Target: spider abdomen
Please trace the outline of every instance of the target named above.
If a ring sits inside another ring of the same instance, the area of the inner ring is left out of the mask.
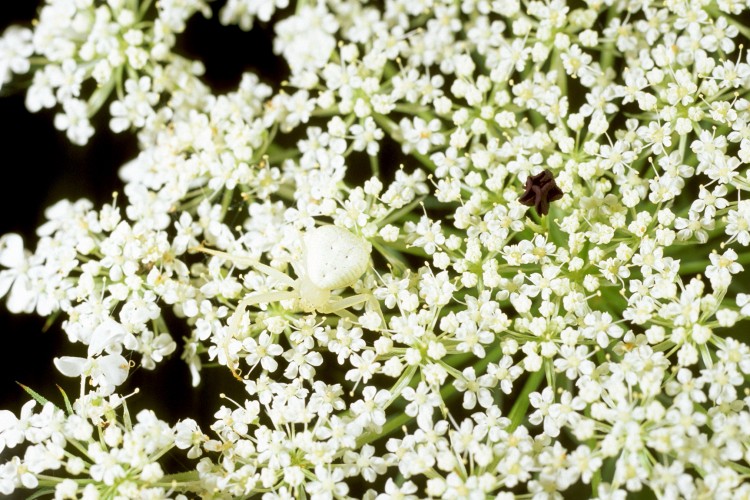
[[[330,290],[352,286],[366,270],[369,262],[372,247],[369,242],[347,230],[333,225],[324,225],[307,232],[304,239],[306,255],[306,268],[309,279],[317,287]]]

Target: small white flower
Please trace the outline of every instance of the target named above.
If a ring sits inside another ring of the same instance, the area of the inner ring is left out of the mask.
[[[33,34],[31,30],[17,26],[10,26],[5,30],[0,38],[0,89],[11,80],[13,73],[18,74],[23,74],[29,71],[30,66],[29,57],[33,54],[33,50],[32,38]]]
[[[117,353],[121,352],[122,345],[128,333],[124,326],[111,318],[107,318],[95,329],[90,339],[88,351],[88,355],[90,358],[101,354],[105,349],[109,352]]]
[[[442,127],[440,120],[434,118],[428,122],[416,116],[412,121],[405,118],[399,123],[405,141],[402,148],[407,155],[413,148],[423,155],[427,154],[431,147],[444,144],[445,140],[445,136],[440,131]]]
[[[36,294],[34,290],[29,272],[31,265],[31,253],[24,249],[22,236],[11,233],[0,237],[0,265],[6,268],[0,271],[0,297],[8,295],[6,305],[10,311],[16,313],[33,311],[36,300]]]
[[[35,400],[31,400],[24,404],[20,413],[20,418],[18,418],[11,412],[7,410],[0,410],[0,452],[7,447],[12,448],[24,442],[26,433],[31,424],[30,421],[34,414],[33,410],[36,404]]]
[[[126,380],[130,366],[128,361],[122,356],[118,354],[106,354],[106,355],[93,358],[83,358],[68,356],[54,358],[53,362],[56,368],[64,375],[70,377],[90,377],[93,385],[98,386],[104,395],[112,394],[115,388],[120,385]]]
[[[94,129],[89,120],[89,116],[86,102],[73,98],[63,101],[63,113],[55,114],[54,123],[56,129],[64,131],[73,144],[85,146],[94,133]]]
[[[732,275],[737,274],[744,269],[742,265],[736,262],[738,255],[732,248],[728,249],[720,256],[716,253],[711,253],[709,256],[711,263],[706,269],[705,274],[709,279],[714,290],[725,290],[731,283],[732,279]]]

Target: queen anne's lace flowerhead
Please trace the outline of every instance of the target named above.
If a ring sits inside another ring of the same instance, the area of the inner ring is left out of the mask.
[[[99,124],[138,137],[138,154],[123,159],[121,192],[101,207],[85,199],[54,203],[31,243],[14,233],[0,237],[0,291],[10,312],[47,315],[72,344],[51,363],[66,396],[49,387],[26,388],[32,399],[19,409],[0,410],[0,493],[80,498],[504,498],[618,497],[643,494],[666,498],[750,497],[750,426],[747,263],[750,238],[750,78],[747,2],[617,2],[413,0],[311,2],[229,0],[220,6],[204,0],[42,0],[37,19],[27,27],[10,26],[0,38],[0,85],[3,91],[26,85],[25,105],[32,112],[50,109],[54,124],[75,145],[96,141]],[[209,87],[203,64],[179,54],[196,14],[215,14],[219,23],[271,33],[278,79],[247,72],[228,93]],[[192,384],[223,383],[221,396],[203,390],[200,409],[166,398],[181,421],[168,425],[151,410],[128,411],[173,393],[159,370],[166,358],[178,355],[189,367]],[[148,378],[141,388],[130,388],[134,372]]]

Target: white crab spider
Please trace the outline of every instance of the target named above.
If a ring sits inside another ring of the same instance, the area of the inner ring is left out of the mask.
[[[294,279],[278,270],[262,263],[251,263],[255,269],[273,278],[292,290],[253,293],[243,298],[237,306],[230,319],[225,346],[225,352],[230,370],[237,379],[242,380],[237,371],[231,364],[228,348],[229,340],[236,337],[239,332],[242,319],[247,308],[252,305],[287,300],[296,300],[301,310],[308,312],[337,313],[368,300],[370,295],[360,294],[345,298],[331,298],[331,291],[354,285],[368,267],[372,248],[371,243],[347,230],[333,225],[325,225],[314,228],[303,235],[303,250],[300,260],[291,263],[298,278]],[[201,247],[198,250],[232,260],[238,260],[227,253]]]

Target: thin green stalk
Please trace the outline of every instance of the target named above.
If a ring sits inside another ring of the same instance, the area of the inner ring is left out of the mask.
[[[407,415],[403,412],[400,413],[389,418],[388,418],[386,422],[379,433],[370,432],[363,435],[357,440],[357,446],[358,448],[364,445],[389,435],[409,422],[413,417]]]
[[[375,113],[373,116],[377,124],[391,135],[391,138],[401,144],[403,140],[400,127],[394,122],[386,116]],[[408,155],[418,160],[426,168],[433,173],[436,167],[430,159],[428,155],[421,154],[414,150],[409,153]]]
[[[719,11],[716,7],[710,6],[706,6],[706,11],[713,16],[717,18],[722,17],[737,28],[739,32],[743,34],[745,38],[750,38],[750,28],[745,25],[740,21],[733,16],[729,16],[725,15]]]
[[[392,404],[399,398],[402,391],[408,386],[409,386],[415,373],[417,369],[417,365],[412,365],[405,371],[404,371],[399,379],[392,387],[390,391],[392,394],[391,398],[387,404],[386,408]]]
[[[357,440],[357,444],[360,448],[363,445],[382,438],[390,434],[408,423],[408,422],[414,419],[402,412],[389,418],[379,433],[370,432],[363,435]],[[482,374],[490,362],[497,361],[502,354],[502,349],[495,349],[487,353],[485,357],[477,362],[474,366],[477,374]],[[446,402],[456,394],[457,390],[453,384],[448,384],[441,389],[440,393],[442,401]],[[458,354],[459,359],[463,359],[463,355]]]
[[[601,52],[600,63],[602,70],[605,70],[611,67],[614,60],[615,52],[614,42],[614,38],[605,44]],[[605,26],[609,26],[611,22],[614,18],[617,13],[617,9],[613,7],[610,7],[607,12],[607,17]]]
[[[704,272],[707,266],[711,265],[711,261],[708,259],[703,259],[699,260],[681,263],[680,264],[680,275],[686,275],[700,272]],[[737,263],[744,264],[750,264],[750,252],[740,252],[736,261]],[[694,251],[694,247],[689,249]]]
[[[598,495],[598,489],[602,479],[601,466],[594,471],[591,480],[592,498]],[[592,452],[597,448],[597,439],[593,437],[587,441],[587,445]],[[586,417],[590,419],[590,406],[587,406],[585,413]]]
[[[168,484],[175,482],[180,483],[195,482],[199,481],[199,476],[197,470],[192,470],[194,471],[189,471],[171,474],[166,475],[163,477],[161,482]]]
[[[114,76],[108,80],[106,84],[96,89],[90,97],[87,103],[87,112],[89,116],[94,116],[97,112],[108,99],[114,87],[117,85],[119,91],[122,75],[122,67],[118,67],[115,72]],[[123,97],[118,95],[118,99]]]
[[[234,194],[233,190],[226,189],[223,194],[221,206],[221,211],[222,219],[225,217]]]
[[[379,161],[377,155],[371,156],[368,155],[370,164],[371,172],[373,177],[380,177],[380,170]]]
[[[531,375],[522,389],[508,415],[508,417],[511,421],[509,429],[511,431],[515,430],[521,423],[526,414],[526,411],[530,403],[529,395],[537,389],[545,375],[545,369],[541,369]]]
[[[379,227],[382,227],[390,223],[391,221],[400,219],[407,214],[411,213],[416,206],[422,202],[423,197],[421,197],[416,199],[407,205],[398,210],[391,213],[378,222]]]
[[[150,6],[151,2],[151,0],[144,0],[141,4],[138,10],[139,14],[138,15],[139,19],[142,19],[148,10]]]

